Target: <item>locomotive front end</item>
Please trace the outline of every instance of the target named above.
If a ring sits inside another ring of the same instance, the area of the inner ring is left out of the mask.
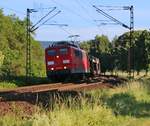
[[[47,75],[48,77],[52,79],[53,78],[58,78],[58,77],[60,78],[65,77],[70,74],[71,62],[70,50],[69,47],[55,47],[51,48],[47,48],[45,52],[46,65]]]

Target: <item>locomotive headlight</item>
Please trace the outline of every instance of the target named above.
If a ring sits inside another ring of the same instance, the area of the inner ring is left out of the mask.
[[[48,61],[47,64],[50,65],[54,65],[54,61]]]
[[[63,60],[63,63],[66,64],[70,63],[70,60]]]

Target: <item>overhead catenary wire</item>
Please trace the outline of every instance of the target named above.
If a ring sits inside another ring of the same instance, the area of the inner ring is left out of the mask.
[[[122,8],[124,6],[117,6],[105,5],[98,5],[99,7],[112,8]]]
[[[36,10],[48,10],[53,8],[55,7],[49,7],[45,8],[36,8]]]
[[[87,23],[89,23],[89,19],[86,18],[72,9],[69,8],[58,2],[54,0],[51,0],[51,1],[60,6],[67,10],[69,11],[67,12],[70,12],[74,14],[79,17]]]
[[[106,25],[118,25],[118,23],[115,23],[110,20],[95,20],[95,22],[99,22],[98,27]]]
[[[43,25],[47,25],[58,26],[58,28],[60,28],[62,30],[66,33],[70,35],[73,35],[62,27],[66,26],[65,27],[69,25],[65,24],[58,24],[55,20],[54,22],[56,23],[46,24]]]
[[[86,14],[87,15],[91,18],[93,19],[92,15],[90,15],[89,11],[83,6],[79,0],[75,0],[75,1],[82,9]]]
[[[99,25],[97,24],[98,20],[96,18],[95,20],[92,14],[93,20],[94,21],[96,26],[98,30],[98,31],[102,32],[103,30],[104,29],[100,29]],[[92,7],[94,5],[92,4],[93,0],[92,2],[89,0],[85,0],[84,4],[86,4],[88,6]],[[94,11],[95,13],[95,10]]]
[[[63,28],[63,27],[60,26],[58,27],[69,35],[73,35],[72,34]]]
[[[117,9],[113,8],[115,9],[111,8],[113,9],[103,9],[101,10],[110,11],[125,11],[122,9]]]
[[[98,7],[104,8],[101,10],[110,11],[117,10],[115,11],[122,10],[127,10],[131,9],[127,6],[112,6],[106,5],[108,6],[102,5],[98,5]]]
[[[102,22],[104,23],[101,23],[98,25],[99,27],[105,25],[118,25],[118,23],[108,23]]]
[[[68,12],[73,14],[79,17],[86,22],[86,23],[95,25],[96,26],[98,31],[102,31],[103,30],[98,28],[100,27],[98,25],[94,20],[93,18],[91,21],[89,21],[89,18],[86,18],[76,11],[75,12],[75,8],[74,10],[70,8],[65,6],[61,3],[60,3],[55,0],[50,0],[57,5],[58,5],[68,11]],[[85,8],[85,6],[84,8],[82,4],[82,8],[86,9]],[[85,3],[88,5],[88,4],[86,1]],[[92,7],[92,4],[89,5]],[[94,18],[92,16],[89,17],[92,18],[90,17]],[[87,11],[86,12],[87,14]]]
[[[82,5],[81,1],[77,0],[75,0],[76,2],[82,9],[86,14],[86,16],[87,14],[91,21],[92,18],[92,23],[93,21],[95,26],[96,25],[98,24],[95,24],[95,20],[94,22],[95,19],[94,18],[84,6],[85,5]]]
[[[63,8],[69,12],[74,14],[79,17],[87,23],[89,23],[89,20],[80,14],[76,12],[76,11],[69,8],[58,2],[54,0],[50,0],[53,2]],[[61,26],[60,30],[61,29],[65,32],[70,35],[72,35],[72,34],[63,28]]]
[[[82,3],[80,2],[82,1],[76,0],[74,1],[79,5],[89,18],[92,22],[92,24],[96,26],[99,32],[99,30],[100,30],[98,25],[96,21],[95,23],[95,20],[93,16],[93,15],[90,14],[88,9],[86,9]],[[91,5],[93,4],[89,3],[89,5],[85,2],[84,5],[85,3],[88,7],[90,4],[90,7],[93,7]]]
[[[35,31],[37,29],[43,25],[50,20],[60,13],[62,11],[59,11],[53,15],[41,24],[40,25],[36,27],[31,29],[31,32]]]
[[[105,12],[94,5],[92,6],[97,9],[96,10],[96,11],[109,19],[121,25],[125,28],[130,29],[130,27],[118,20],[106,13]]]
[[[33,29],[45,18],[50,14],[57,8],[55,7],[54,6],[52,10],[51,10],[44,16],[38,21],[36,21],[38,22],[34,24],[31,28],[32,29]]]
[[[61,24],[52,23],[48,24],[44,24],[44,25],[48,25],[57,26],[69,26],[66,24]]]
[[[96,22],[111,22],[111,20],[93,20]]]

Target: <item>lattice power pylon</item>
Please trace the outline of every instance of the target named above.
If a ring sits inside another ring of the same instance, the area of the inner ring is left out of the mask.
[[[31,32],[30,26],[31,28],[30,21],[30,13],[35,12],[37,12],[33,9],[27,9],[27,34],[26,38],[27,36],[26,40],[27,38],[26,51],[26,82],[29,83],[30,82],[30,78],[32,74],[31,69],[31,39],[30,30]]]

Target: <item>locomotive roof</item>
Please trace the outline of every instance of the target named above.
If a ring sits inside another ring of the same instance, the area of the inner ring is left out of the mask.
[[[56,47],[68,46],[71,46],[76,48],[80,48],[78,44],[76,44],[72,41],[61,41],[59,42],[55,42],[51,44],[53,45],[49,45],[48,49],[49,48]]]
[[[84,50],[80,48],[79,44],[76,44],[72,41],[59,41],[61,42],[56,42],[52,43],[51,47],[49,44],[49,47],[46,48],[46,50],[50,48],[57,47],[55,48],[60,47],[72,47],[82,51],[85,52]]]

